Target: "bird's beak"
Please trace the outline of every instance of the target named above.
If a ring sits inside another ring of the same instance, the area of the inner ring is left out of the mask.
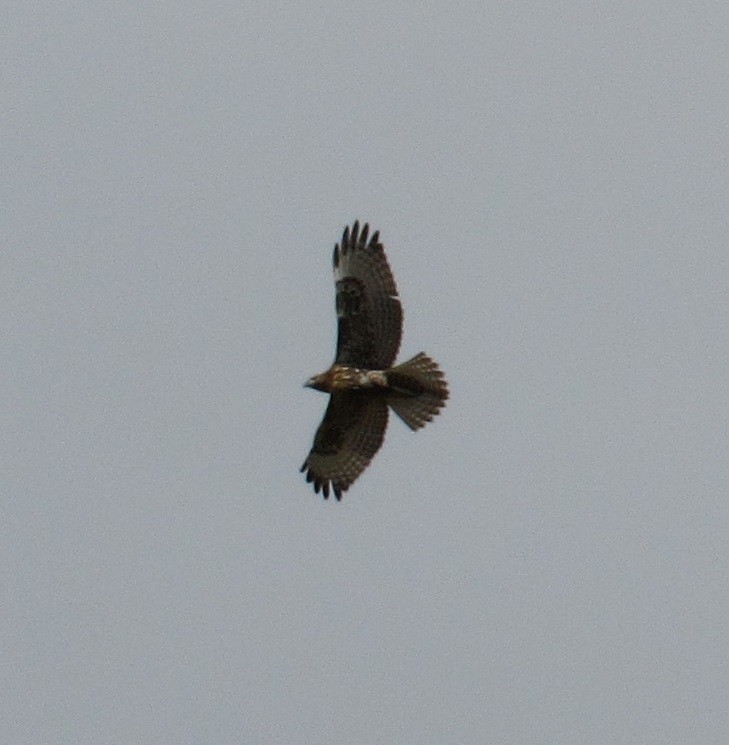
[[[312,388],[313,386],[313,378],[311,378],[307,380],[303,385],[304,388]]]

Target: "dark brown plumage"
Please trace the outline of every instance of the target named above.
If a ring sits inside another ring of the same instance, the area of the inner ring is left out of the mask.
[[[417,430],[433,418],[445,404],[449,394],[446,382],[436,363],[422,352],[399,366],[392,367],[399,349],[402,333],[402,310],[394,279],[377,232],[369,236],[369,226],[355,222],[351,229],[345,228],[341,242],[334,247],[333,263],[336,286],[336,307],[338,319],[338,336],[335,362],[328,370],[311,378],[305,385],[330,394],[330,401],[310,452],[301,468],[309,482],[327,499],[331,490],[338,500],[368,465],[382,444],[387,425],[388,405],[412,430]]]

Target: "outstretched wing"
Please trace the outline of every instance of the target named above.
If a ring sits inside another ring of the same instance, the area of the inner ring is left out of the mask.
[[[330,486],[338,500],[369,464],[383,442],[388,417],[387,404],[383,398],[344,391],[332,393],[326,412],[315,436],[312,448],[301,468],[302,472],[308,470],[306,477],[307,482],[313,482],[315,492],[322,491],[324,497],[328,499]]]
[[[402,331],[402,310],[395,282],[377,231],[368,239],[369,225],[365,224],[361,231],[357,220],[351,228],[345,228],[341,242],[335,246],[333,260],[336,288],[336,307],[338,318],[338,336],[336,358],[337,363],[361,368],[384,369],[392,365],[399,349]]]

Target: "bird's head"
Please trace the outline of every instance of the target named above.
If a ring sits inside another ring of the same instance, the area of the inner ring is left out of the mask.
[[[305,382],[304,387],[308,387],[323,392],[329,392],[331,389],[331,379],[330,370],[313,376]]]

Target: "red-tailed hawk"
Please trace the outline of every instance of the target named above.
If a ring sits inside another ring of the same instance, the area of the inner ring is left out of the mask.
[[[334,247],[333,263],[336,286],[336,308],[338,319],[338,336],[335,362],[328,370],[311,378],[305,385],[330,394],[329,404],[315,436],[312,448],[301,468],[309,482],[328,499],[330,488],[338,500],[368,465],[382,444],[388,420],[388,405],[413,431],[421,428],[434,417],[445,404],[449,394],[444,376],[435,362],[422,352],[406,362],[392,368],[402,336],[402,310],[395,283],[377,232],[368,238],[369,226],[355,222],[351,229],[345,228],[341,242]]]

